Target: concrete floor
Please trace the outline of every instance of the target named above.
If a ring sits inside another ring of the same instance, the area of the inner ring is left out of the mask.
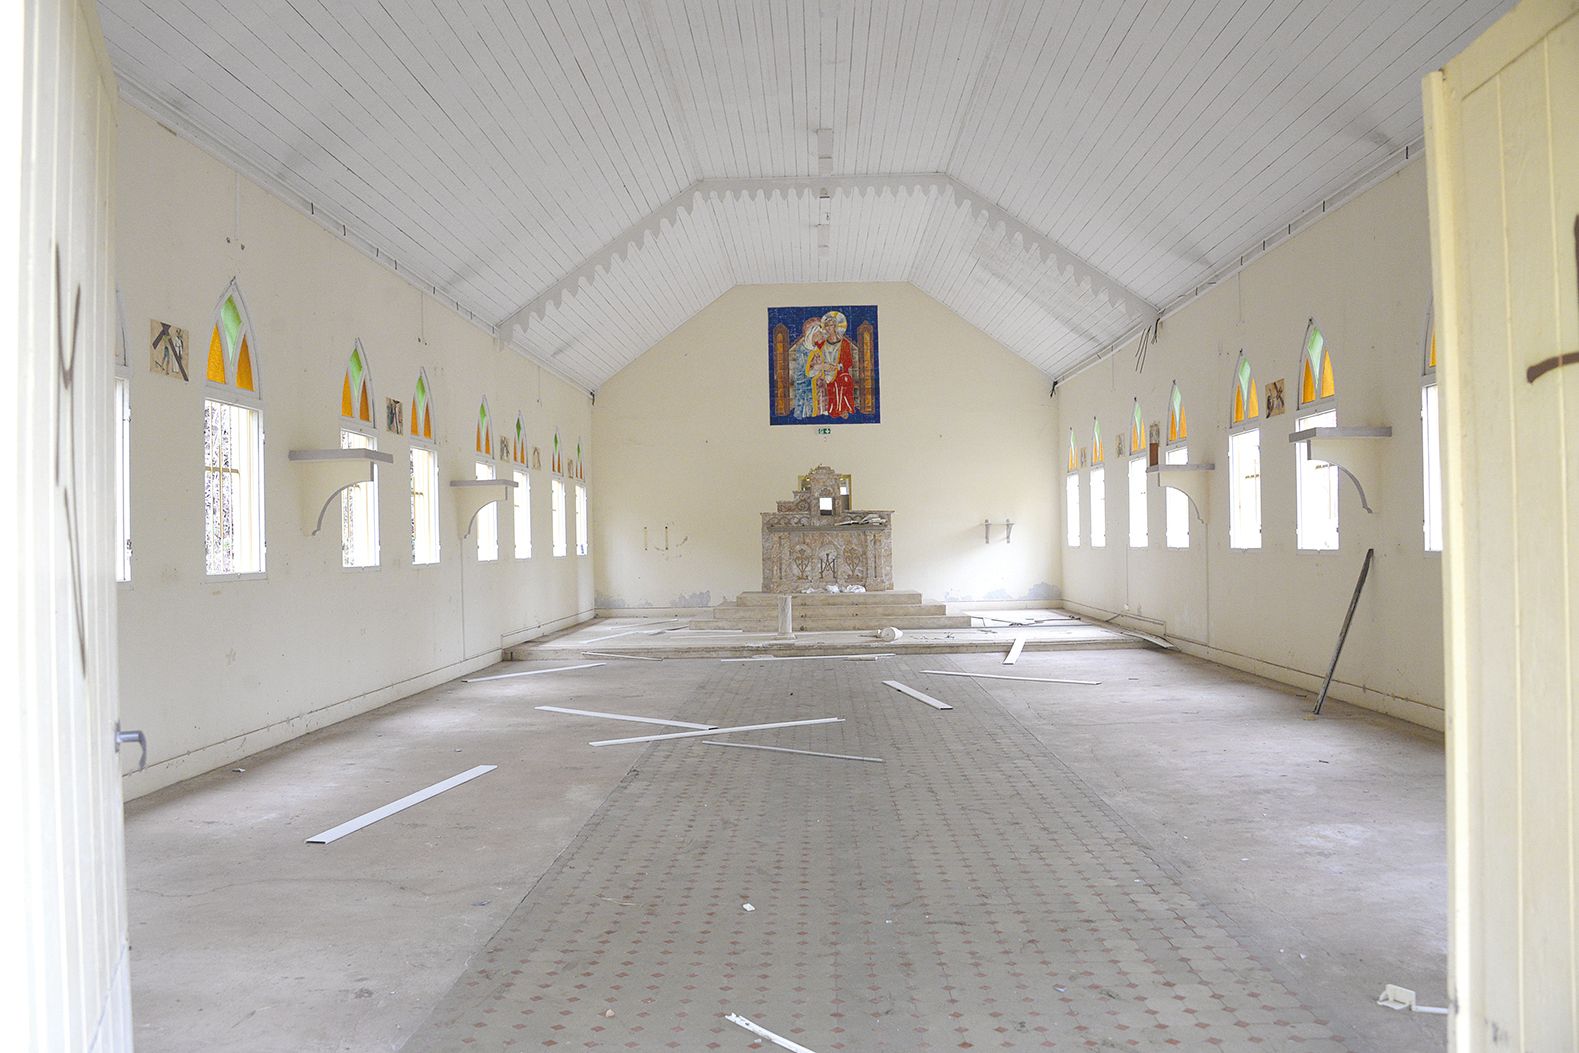
[[[1446,1044],[1443,1017],[1390,1012],[1373,1004],[1384,982],[1414,987],[1426,1005],[1445,1000],[1445,856],[1441,736],[1337,704],[1311,722],[1298,694],[1194,659],[1144,649],[1028,653],[1010,670],[989,654],[745,665],[712,660],[620,661],[576,672],[445,686],[313,735],[127,806],[134,1007],[139,1050],[753,1049],[753,1037],[720,1019],[735,1010],[816,1050],[999,1048],[1439,1050]],[[846,724],[739,735],[745,741],[884,757],[883,766],[704,746],[698,740],[590,749],[588,739],[667,730],[535,711],[541,703],[719,724],[837,714]],[[328,846],[304,845],[305,837],[481,762],[498,770]],[[932,668],[1102,680],[1098,688],[928,676]],[[955,704],[941,714],[881,686],[892,677]]]

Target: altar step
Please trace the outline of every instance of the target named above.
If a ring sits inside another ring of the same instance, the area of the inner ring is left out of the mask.
[[[865,593],[820,593],[794,594],[792,601],[793,628],[799,632],[829,632],[875,630],[887,627],[902,629],[933,629],[968,628],[972,622],[968,615],[949,615],[945,604],[925,601],[919,592],[891,590]],[[714,607],[709,618],[694,620],[688,624],[690,629],[737,629],[751,632],[774,631],[778,624],[779,594],[751,592],[740,594],[735,601]]]

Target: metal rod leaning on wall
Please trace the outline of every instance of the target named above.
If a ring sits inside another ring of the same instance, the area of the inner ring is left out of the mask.
[[[1342,625],[1333,657],[1312,713],[1319,716],[1330,689],[1347,635],[1374,557],[1374,547],[1367,550],[1351,601]]]

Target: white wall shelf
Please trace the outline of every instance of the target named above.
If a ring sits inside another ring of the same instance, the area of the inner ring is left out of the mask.
[[[1288,437],[1291,443],[1309,443],[1309,456],[1314,460],[1331,464],[1355,485],[1362,508],[1368,513],[1374,512],[1367,497],[1367,486],[1374,492],[1379,478],[1379,441],[1392,437],[1391,426],[1362,426],[1354,427],[1336,426],[1312,428],[1294,432]]]
[[[1156,476],[1159,486],[1179,491],[1188,499],[1198,518],[1203,524],[1207,523],[1211,480],[1215,467],[1215,463],[1188,463],[1184,464],[1162,464],[1146,467],[1147,474]]]
[[[463,539],[470,536],[477,514],[490,504],[506,500],[518,485],[514,479],[456,479],[448,482],[455,495],[459,521],[465,522],[465,529],[462,535]]]
[[[299,492],[302,530],[310,537],[319,533],[328,509],[343,490],[364,481],[374,481],[378,464],[393,464],[393,454],[379,450],[360,448],[290,450],[288,457],[295,465]]]

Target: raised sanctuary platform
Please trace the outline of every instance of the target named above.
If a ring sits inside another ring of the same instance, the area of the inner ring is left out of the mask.
[[[968,628],[972,623],[970,615],[949,615],[945,604],[926,601],[918,591],[886,590],[877,592],[794,594],[792,600],[792,623],[796,632],[827,632],[877,630],[886,627],[902,629]],[[779,593],[744,592],[733,601],[713,608],[709,618],[690,621],[691,629],[738,629],[748,631],[771,631],[777,628]]]

